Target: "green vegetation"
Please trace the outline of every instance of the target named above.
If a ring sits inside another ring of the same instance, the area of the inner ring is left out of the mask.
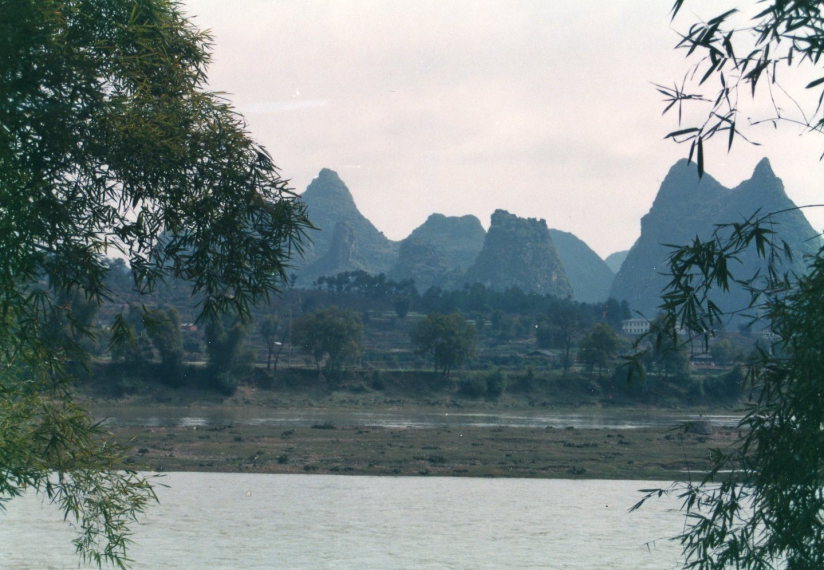
[[[799,278],[775,273],[758,282],[746,279],[753,294],[752,308],[768,323],[775,338],[749,361],[743,379],[754,397],[739,425],[738,440],[714,453],[712,469],[704,479],[678,489],[692,522],[680,538],[691,568],[771,568],[780,562],[790,568],[819,568],[824,560],[824,526],[821,516],[824,511],[824,436],[820,428],[824,419],[821,403],[821,308],[824,298],[824,260],[819,254],[806,277]],[[765,227],[758,220],[736,225],[730,234],[722,227],[711,242],[698,242],[675,251],[671,261],[673,278],[665,299],[664,330],[673,331],[677,322],[699,337],[706,339],[709,330],[724,317],[707,298],[711,289],[737,278],[729,268],[742,247],[763,239]],[[764,255],[778,255],[775,244],[763,240]],[[648,497],[663,492],[656,489]],[[722,393],[729,385],[718,387]]]
[[[347,363],[358,357],[362,350],[362,324],[359,316],[351,311],[331,306],[302,316],[295,321],[293,327],[293,336],[295,344],[305,352],[312,355],[319,373],[323,362],[323,371],[332,378],[337,378]]]
[[[695,54],[697,61],[686,74],[681,86],[670,87],[659,85],[658,90],[667,98],[665,112],[676,109],[680,128],[666,136],[676,141],[690,143],[689,157],[696,159],[699,174],[705,172],[703,142],[716,136],[724,136],[729,149],[737,138],[750,142],[743,130],[748,125],[788,123],[801,126],[812,132],[824,132],[824,109],[821,97],[809,108],[802,107],[794,96],[782,87],[781,74],[794,69],[804,72],[810,71],[819,76],[807,84],[806,88],[824,94],[824,83],[819,66],[824,47],[821,41],[823,30],[820,0],[762,0],[755,14],[742,13],[750,22],[735,23],[743,11],[733,8],[706,21],[692,24],[677,46],[687,51],[687,57]],[[765,116],[757,104],[764,95],[757,88],[768,89],[767,85],[776,85],[766,96],[773,114]],[[673,0],[673,19],[681,12],[686,0]],[[686,127],[680,124],[684,116],[697,117],[699,121]],[[751,115],[751,109],[745,105],[749,98],[757,114]],[[691,114],[681,113],[688,106]],[[693,107],[698,107],[699,113],[693,113]]]
[[[401,371],[409,384],[407,393],[414,400],[425,402],[431,394],[414,377],[426,377],[434,369],[444,376],[440,382],[454,390],[454,396],[498,401],[549,402],[562,406],[589,403],[729,406],[742,395],[740,386],[722,381],[754,349],[761,336],[729,332],[712,339],[708,351],[695,349],[692,355],[677,344],[677,355],[670,354],[665,345],[648,345],[646,382],[625,388],[627,371],[621,366],[634,338],[618,334],[613,325],[629,312],[628,306],[612,301],[592,306],[546,295],[526,294],[517,289],[497,293],[478,284],[448,293],[435,288],[417,296],[413,286],[357,271],[321,279],[314,289],[291,288],[270,302],[251,307],[248,321],[228,317],[196,324],[187,321],[195,314],[191,299],[180,295],[173,279],[149,298],[164,310],[134,305],[121,317],[133,340],[98,349],[90,372],[80,374],[100,395],[121,396],[152,390],[152,384],[165,384],[185,390],[212,390],[227,397],[240,387],[249,386],[282,391],[304,372],[313,369],[342,391],[380,388],[389,374]],[[170,383],[164,373],[164,356],[146,328],[171,310],[172,300],[181,321],[183,367]],[[101,338],[106,338],[117,308],[104,302],[90,328]],[[126,278],[123,286],[111,283],[112,295],[119,299],[136,298],[128,268],[117,268]],[[401,318],[396,307],[398,290],[402,290],[409,309]],[[723,367],[711,359],[714,352],[727,356]]]
[[[208,357],[207,366],[207,378],[211,386],[220,392],[226,394],[233,393],[237,385],[238,375],[242,373],[244,366],[242,343],[247,333],[246,323],[240,319],[224,316],[210,319],[205,328],[205,344]]]
[[[747,365],[746,381],[754,396],[733,443],[714,452],[711,471],[704,479],[676,487],[689,520],[681,539],[687,567],[704,569],[729,568],[760,569],[766,568],[811,569],[824,567],[824,418],[821,369],[824,325],[824,250],[820,249],[810,262],[809,272],[803,277],[781,272],[781,261],[791,254],[790,248],[774,240],[773,224],[781,223],[780,212],[771,212],[719,227],[711,237],[674,250],[670,259],[672,278],[663,298],[666,329],[673,340],[678,324],[705,342],[727,316],[710,295],[712,290],[741,286],[751,294],[747,311],[757,323],[767,324],[774,338]],[[777,84],[780,69],[811,66],[820,75],[820,58],[824,50],[824,22],[821,1],[763,1],[760,12],[741,28],[731,22],[735,9],[702,23],[692,25],[680,45],[706,56],[696,66],[701,87],[710,77],[720,83],[716,97],[685,93],[684,88],[660,89],[670,97],[669,108],[695,100],[710,106],[704,123],[671,133],[669,137],[690,142],[690,156],[696,156],[700,174],[704,167],[703,141],[723,132],[731,144],[740,133],[738,88],[748,87],[755,96],[759,84]],[[801,117],[788,116],[769,90],[776,116],[770,120],[800,122],[812,131],[823,131],[824,119],[820,97],[817,106],[806,114],[788,94]],[[769,263],[762,274],[741,273],[735,263],[745,249],[754,247]],[[824,79],[812,80],[806,87],[824,92]],[[675,0],[673,14],[680,12],[685,0]],[[648,490],[647,499],[668,491]],[[750,44],[743,51],[740,41]]]
[[[431,314],[417,324],[410,334],[411,339],[418,353],[429,356],[432,360],[436,371],[440,371],[447,377],[453,368],[462,364],[474,354],[476,330],[461,314],[454,313],[449,315]]]
[[[568,370],[573,365],[573,349],[578,339],[585,330],[588,319],[572,305],[568,304],[561,306],[556,310],[550,312],[539,321],[535,326],[537,346],[541,348],[557,348],[561,350],[561,360],[564,370]]]
[[[258,327],[258,331],[262,338],[267,352],[266,363],[266,371],[272,371],[273,363],[276,370],[279,357],[279,351],[275,352],[277,347],[282,347],[283,343],[277,340],[279,337],[285,340],[285,336],[280,336],[281,330],[280,322],[277,316],[269,314],[263,317],[260,321]],[[273,356],[275,356],[274,363],[273,362]]]
[[[646,370],[656,372],[666,378],[672,376],[676,378],[689,377],[689,355],[687,343],[677,335],[669,334],[671,331],[667,328],[670,324],[663,315],[651,323],[650,335],[655,341],[649,342],[643,357],[643,362]],[[712,344],[714,348],[720,342],[730,342],[727,338]]]
[[[763,282],[747,281],[754,294],[752,307],[769,324],[774,339],[751,358],[743,375],[737,368],[721,384],[709,388],[723,394],[734,381],[742,380],[754,395],[740,424],[737,440],[714,453],[712,467],[706,478],[677,487],[691,523],[680,537],[690,568],[771,568],[780,562],[790,568],[818,568],[824,560],[824,489],[824,436],[821,430],[824,414],[821,405],[822,318],[820,309],[824,300],[824,258],[817,256],[807,277],[769,275]],[[674,329],[677,322],[704,340],[712,329],[723,317],[707,299],[710,290],[736,278],[727,266],[743,247],[762,239],[764,227],[760,221],[737,225],[729,235],[722,227],[711,242],[698,242],[675,251],[672,258],[672,283],[664,299],[667,312],[661,331],[670,346],[675,346]],[[774,244],[764,241],[763,246],[766,255],[777,255]],[[666,490],[652,490],[646,497],[662,494]]]
[[[597,367],[599,380],[604,370],[614,358],[620,345],[620,339],[616,333],[605,323],[600,323],[594,327],[592,331],[581,341],[579,357],[591,376],[594,368]]]
[[[158,359],[160,366],[154,367],[160,381],[171,386],[180,385],[183,368],[184,351],[178,312],[174,308],[150,310],[144,306],[132,305],[120,317],[120,322],[111,340],[111,359],[125,364],[135,370],[142,370]]]
[[[182,337],[178,312],[171,307],[165,310],[159,309],[147,313],[144,317],[145,326],[154,347],[159,354],[160,366],[160,374],[163,381],[170,385],[178,384],[183,370],[183,360],[184,354]]]
[[[120,452],[73,398],[71,380],[89,364],[108,335],[118,346],[111,355],[136,362],[158,360],[165,380],[172,383],[182,355],[174,312],[131,310],[119,317],[121,306],[157,290],[165,278],[178,278],[198,304],[196,313],[211,318],[227,310],[246,316],[250,306],[284,284],[287,259],[298,250],[307,219],[266,152],[246,135],[243,119],[218,95],[205,91],[210,39],[184,19],[173,1],[76,0],[3,0],[0,4],[0,254],[0,498],[3,502],[30,489],[57,503],[79,532],[75,544],[83,560],[125,566],[130,524],[155,496],[148,482],[135,472],[121,470]],[[125,282],[125,264],[104,258],[113,251],[128,259],[135,295],[100,306],[113,297],[108,284]],[[99,309],[110,334],[95,336],[95,312]]]

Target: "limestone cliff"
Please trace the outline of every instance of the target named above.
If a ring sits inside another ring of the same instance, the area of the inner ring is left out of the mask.
[[[483,247],[464,277],[464,283],[480,283],[492,289],[503,290],[513,287],[517,287],[526,292],[568,297],[572,295],[572,288],[557,253],[545,221],[532,218],[524,219],[502,210],[497,210],[492,214],[490,228],[485,237]]]

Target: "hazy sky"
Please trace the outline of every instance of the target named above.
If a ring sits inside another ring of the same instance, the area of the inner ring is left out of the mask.
[[[537,1],[372,1],[186,0],[183,8],[199,27],[210,29],[214,36],[214,61],[210,73],[211,88],[226,92],[247,120],[250,132],[269,150],[294,188],[302,192],[323,166],[336,170],[350,189],[360,210],[391,239],[402,239],[434,212],[450,215],[475,214],[487,228],[490,214],[499,207],[521,216],[545,218],[550,227],[573,232],[602,256],[630,247],[640,232],[639,219],[648,211],[667,169],[689,149],[663,140],[664,135],[677,127],[674,116],[661,116],[662,99],[651,84],[678,81],[688,69],[681,53],[673,50],[677,35],[695,16],[709,18],[721,11],[718,1],[695,2],[671,25],[669,17],[670,0]],[[822,202],[824,138],[810,134],[800,138],[798,129],[762,127],[749,132],[764,146],[735,145],[729,157],[722,143],[707,149],[707,171],[729,187],[749,177],[760,157],[768,156],[792,199],[800,204]],[[824,227],[824,212],[808,214],[816,230]]]

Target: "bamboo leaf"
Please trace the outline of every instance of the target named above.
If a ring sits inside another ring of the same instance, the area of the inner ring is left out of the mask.
[[[815,87],[824,83],[824,77],[821,77],[807,84],[805,88],[809,89]]]
[[[695,127],[683,129],[674,131],[666,135],[665,138],[673,138],[678,137],[683,135],[700,131],[700,129]]]

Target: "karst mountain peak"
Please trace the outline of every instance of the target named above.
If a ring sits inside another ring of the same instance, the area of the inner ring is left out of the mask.
[[[549,227],[544,217],[520,217],[499,208],[492,213],[488,232],[474,215],[450,216],[435,212],[401,241],[388,240],[358,209],[351,192],[335,170],[323,167],[301,195],[315,228],[303,262],[295,267],[301,286],[308,286],[319,276],[358,270],[374,274],[383,273],[395,280],[413,279],[420,293],[431,287],[454,290],[477,282],[497,291],[516,286],[526,292],[556,295],[590,303],[604,302],[608,297],[629,301],[631,308],[653,316],[665,281],[666,258],[669,250],[661,244],[682,244],[710,234],[717,224],[743,221],[754,214],[788,210],[778,221],[778,237],[788,242],[801,255],[817,247],[816,233],[787,196],[767,157],[757,163],[750,178],[729,189],[708,173],[699,176],[696,165],[682,158],[669,168],[648,213],[641,218],[641,235],[630,250],[611,260],[614,270],[574,234]],[[791,269],[803,272],[802,261]],[[753,260],[744,260],[744,265],[756,267]]]

